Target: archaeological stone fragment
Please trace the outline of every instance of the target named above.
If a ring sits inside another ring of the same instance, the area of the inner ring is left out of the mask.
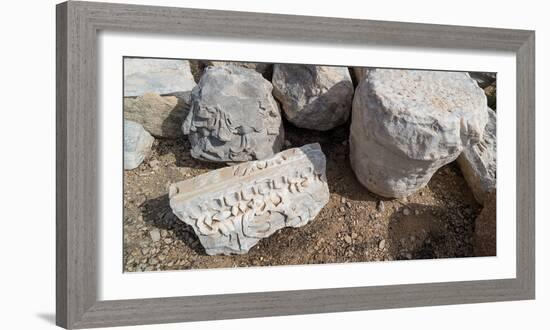
[[[197,86],[192,90],[190,111],[183,125],[183,132],[188,135],[191,146],[191,155],[195,158],[208,161],[219,162],[240,162],[267,158],[280,151],[284,141],[284,131],[279,108],[272,94],[272,85],[254,70],[233,66],[207,67]]]
[[[189,62],[186,60],[160,59],[140,58],[124,58],[124,97],[131,97],[140,96],[146,93],[155,93],[160,95],[185,92],[191,91],[196,84],[191,73]]]
[[[372,192],[387,197],[403,197],[411,194],[426,185],[436,170],[456,159],[465,148],[477,143],[482,139],[485,126],[488,120],[487,103],[483,90],[465,73],[410,70],[369,69],[364,80],[357,87],[353,103],[352,122],[350,130],[350,159],[352,167],[359,181]]]
[[[124,118],[137,122],[143,125],[146,130],[156,137],[167,138],[175,138],[183,136],[181,126],[189,111],[190,95],[189,91],[184,93],[176,93],[172,95],[161,95],[154,93],[147,93],[138,97],[128,97],[124,98]]]
[[[275,64],[272,78],[273,88],[273,94],[281,104],[286,118],[292,123],[299,127],[323,131],[331,129],[344,123],[348,120],[350,114],[354,89],[348,67],[338,67],[307,65],[283,64]]]
[[[124,120],[124,139],[123,150],[124,158],[124,170],[130,170],[136,168],[142,163],[145,158],[147,158],[151,151],[151,147],[154,139],[140,124],[129,120]]]
[[[479,143],[467,146],[457,159],[460,168],[477,201],[481,204],[483,204],[488,194],[496,188],[496,112],[487,107],[488,121],[484,131],[483,137]]]
[[[245,254],[261,239],[269,236],[283,227],[301,227],[314,219],[329,199],[329,192],[325,174],[326,159],[318,143],[282,151],[268,159],[248,162],[215,170],[191,179],[172,184],[169,189],[170,206],[175,215],[182,221],[192,226],[207,254],[211,255],[222,254]]]

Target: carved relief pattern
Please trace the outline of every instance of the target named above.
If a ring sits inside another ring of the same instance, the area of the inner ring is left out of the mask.
[[[242,178],[234,184],[223,185],[222,189],[199,195],[177,205],[183,205],[181,210],[176,207],[174,211],[179,218],[193,227],[209,254],[226,253],[245,253],[262,238],[267,237],[282,227],[300,227],[315,217],[328,200],[328,188],[323,172],[319,172],[300,149],[293,149],[281,153],[268,160],[250,162],[231,167],[231,178]],[[284,167],[285,171],[280,171]]]
[[[211,161],[228,161],[239,162],[265,158],[273,155],[273,151],[279,151],[283,140],[281,115],[277,104],[271,94],[271,84],[266,81],[252,70],[233,68],[234,72],[222,68],[210,69],[205,73],[208,79],[217,81],[216,85],[225,87],[221,89],[203,88],[202,82],[193,90],[191,109],[183,125],[184,134],[189,134],[193,157]],[[247,91],[231,87],[235,85],[241,86],[239,77],[248,77],[255,83],[247,87],[251,89]]]

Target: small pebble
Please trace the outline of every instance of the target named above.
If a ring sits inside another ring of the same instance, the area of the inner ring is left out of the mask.
[[[348,200],[346,203],[346,206],[349,208],[351,208],[351,204]]]
[[[357,233],[352,233],[351,236],[352,239],[356,239],[358,237]]]
[[[416,210],[414,211],[415,215],[419,215],[420,213],[420,211],[418,210]]]
[[[402,212],[404,213],[402,214],[406,216],[410,215],[411,211],[407,208],[404,208]]]
[[[383,212],[385,208],[384,203],[384,202],[380,200],[377,205],[377,211],[379,212]]]
[[[344,207],[340,207],[340,210],[341,212],[345,212],[345,208]]]
[[[346,198],[345,197],[341,197],[341,203],[345,204],[346,202]]]
[[[159,241],[161,237],[160,233],[158,229],[155,229],[151,230],[149,234],[154,243],[155,242]]]
[[[347,234],[344,238],[345,242],[349,244],[353,243],[352,242],[352,238],[348,235]]]
[[[385,247],[386,243],[385,239],[382,239],[379,243],[379,250],[383,250]]]

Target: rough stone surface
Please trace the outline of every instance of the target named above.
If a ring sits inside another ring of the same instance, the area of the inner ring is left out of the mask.
[[[364,67],[353,67],[353,71],[357,82],[357,86],[366,76],[366,75],[368,68]]]
[[[183,135],[181,127],[189,111],[190,95],[189,91],[184,93],[177,93],[173,95],[166,95],[162,96],[155,93],[147,93],[138,97],[128,97],[124,98],[124,118],[137,122],[143,125],[146,130],[156,137],[169,138],[176,138]]]
[[[352,81],[347,67],[337,67],[306,65],[275,64],[272,78],[273,88],[273,95],[281,102],[285,116],[290,122],[299,127],[323,131],[331,129],[344,123],[349,119],[354,90]]]
[[[232,66],[210,67],[205,70],[197,87],[192,91],[190,112],[183,125],[183,133],[189,135],[189,140],[192,146],[191,155],[195,158],[208,161],[221,162],[240,162],[258,159],[265,159],[280,151],[284,140],[284,132],[279,108],[272,94],[272,85],[254,70]]]
[[[236,66],[251,69],[256,71],[262,75],[266,80],[271,80],[273,73],[273,63],[266,63],[244,62],[238,62],[216,61],[203,61],[204,65],[207,66],[221,67],[224,66]]]
[[[403,197],[411,194],[426,185],[436,170],[456,159],[464,148],[477,143],[481,140],[488,117],[486,109],[487,103],[483,90],[466,73],[411,70],[369,69],[366,77],[358,87],[354,97],[352,120],[350,131],[350,160],[354,171],[359,181],[371,191],[384,197]]]
[[[154,139],[140,124],[129,120],[124,120],[124,143],[123,147],[124,151],[124,170],[130,170],[136,168],[142,163],[145,158],[147,158],[151,151],[151,147]]]
[[[191,73],[189,62],[185,60],[157,59],[140,58],[124,58],[124,97],[140,96],[149,92],[162,95],[180,92],[187,92],[193,89],[196,84]]]
[[[474,254],[477,256],[496,256],[496,190],[493,190],[487,197],[486,202],[482,211],[475,221],[474,242]]]
[[[496,186],[496,113],[491,109],[487,107],[488,121],[482,139],[479,143],[466,147],[457,159],[458,164],[476,199],[480,204],[484,203],[487,196]]]
[[[169,189],[170,206],[177,217],[184,222],[192,226],[201,243],[209,255],[222,254],[245,254],[261,239],[269,236],[283,227],[300,227],[313,220],[329,199],[329,193],[326,177],[326,159],[319,144],[309,144],[299,148],[287,149],[268,159],[259,161],[253,161],[212,171],[194,178],[171,185]]]

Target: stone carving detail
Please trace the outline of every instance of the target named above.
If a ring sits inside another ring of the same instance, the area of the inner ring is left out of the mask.
[[[301,227],[313,219],[328,201],[329,193],[325,172],[326,160],[319,144],[311,144],[298,148],[288,149],[268,159],[249,162],[212,171],[191,179],[172,184],[169,191],[170,205],[175,215],[181,220],[193,227],[208,255],[223,254],[245,254],[261,239],[269,236],[283,227]]]
[[[487,108],[488,117],[489,119],[484,132],[483,139],[478,143],[464,149],[462,153],[457,159],[460,168],[477,201],[481,204],[484,204],[488,194],[496,188],[496,155],[497,151],[496,142],[496,112],[490,108]]]
[[[264,79],[260,74],[253,70],[234,66],[224,66],[220,67],[208,67],[191,95],[191,109],[183,125],[183,133],[189,135],[189,140],[192,146],[191,155],[195,158],[208,161],[223,162],[240,162],[268,158],[281,149],[284,139],[284,132],[279,108],[271,93],[273,88],[270,82]]]
[[[488,119],[486,98],[483,91],[467,73],[411,70],[370,69],[365,72],[366,76],[357,87],[353,104],[352,121],[350,131],[350,159],[352,167],[359,181],[371,191],[385,197],[403,197],[413,193],[427,184],[437,169],[455,160],[465,148],[478,143],[481,139]]]

